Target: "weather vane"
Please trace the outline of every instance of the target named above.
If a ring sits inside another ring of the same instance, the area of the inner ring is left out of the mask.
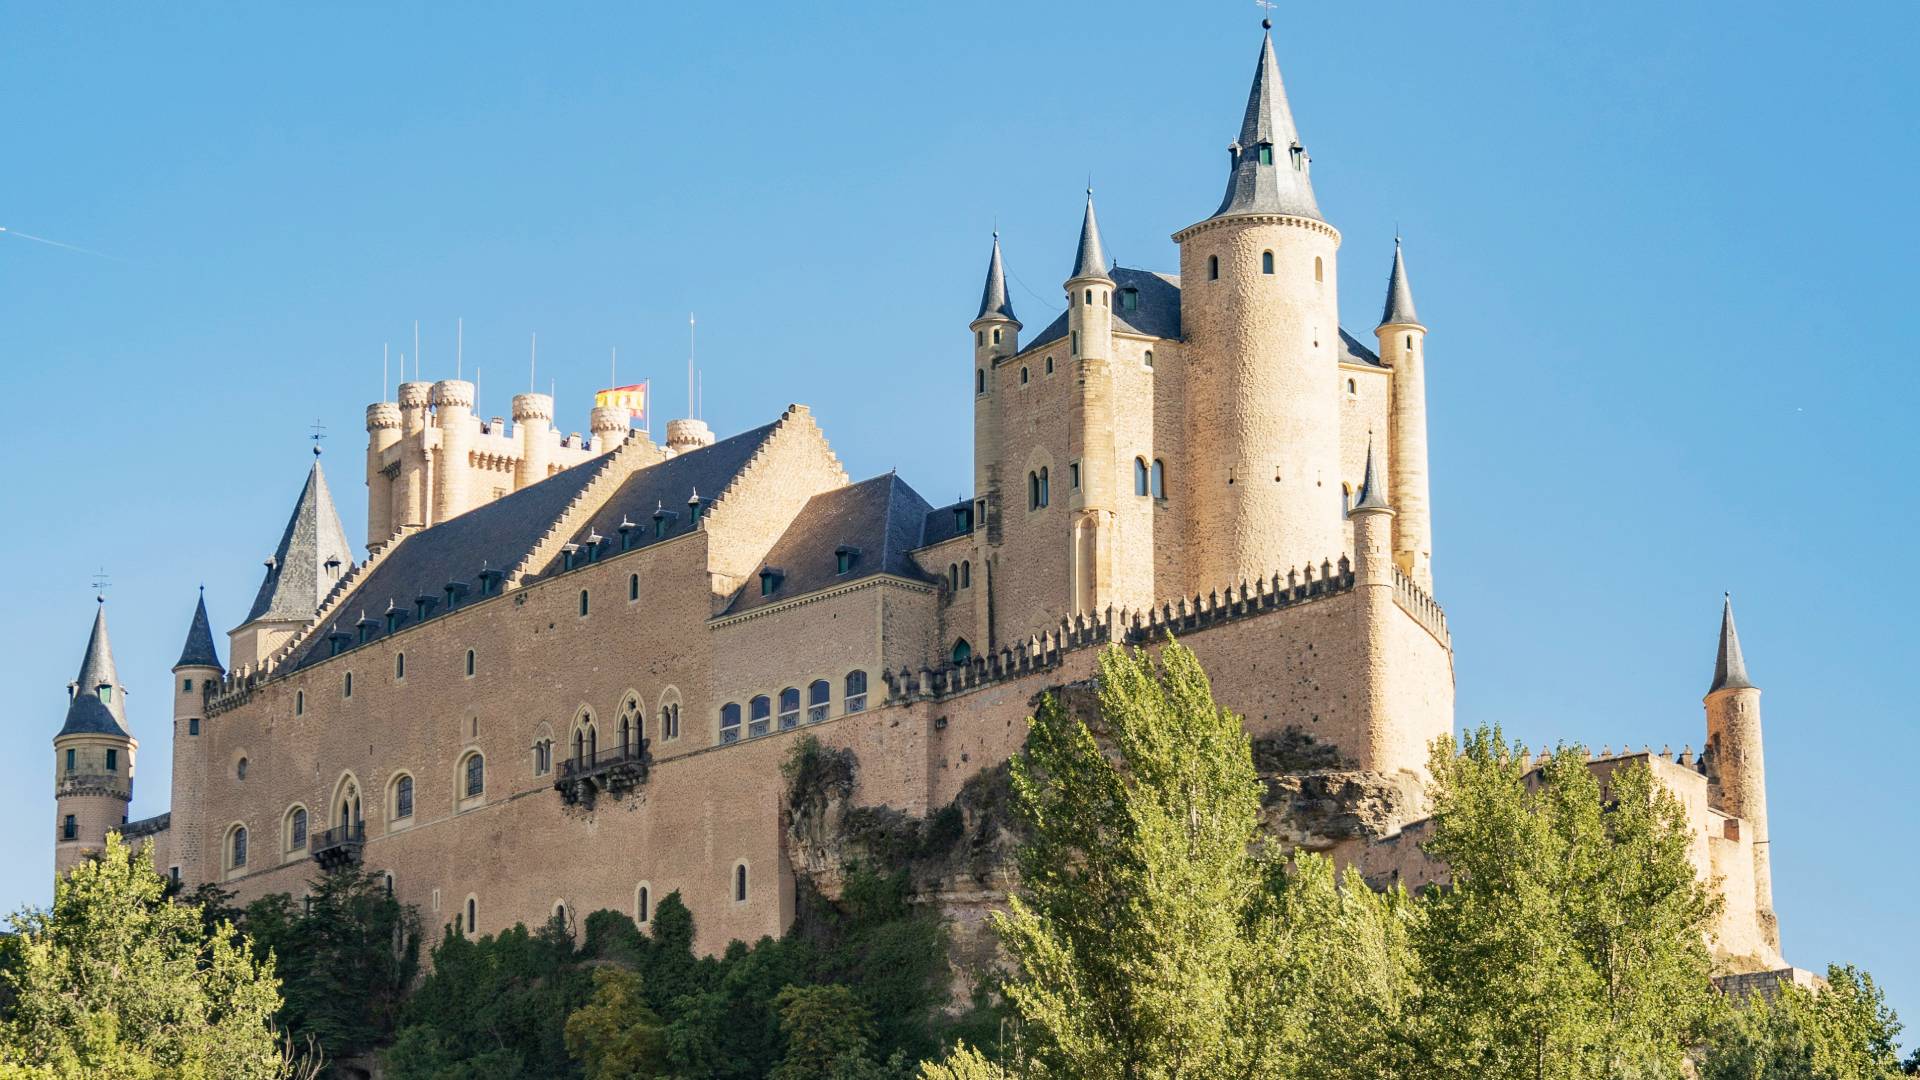
[[[327,437],[325,433],[325,425],[317,418],[311,428],[312,432],[310,438],[313,442],[313,453],[317,459],[322,453],[321,441]]]
[[[1271,30],[1271,14],[1278,5],[1276,0],[1254,0],[1255,5],[1263,10],[1263,28]]]
[[[111,586],[110,578],[104,567],[100,567],[91,578],[91,585],[96,594],[97,601],[104,604],[105,593]]]

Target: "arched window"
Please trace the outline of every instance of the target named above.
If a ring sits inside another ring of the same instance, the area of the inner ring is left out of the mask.
[[[477,933],[477,899],[470,895],[466,901],[466,909],[465,913],[466,923],[469,932]]]
[[[992,329],[992,342],[996,345],[1000,344],[1002,340],[1002,330],[998,328]]]
[[[1134,464],[1134,482],[1136,496],[1147,496],[1149,492],[1149,471],[1148,466],[1144,458],[1136,457]]]
[[[640,583],[638,573],[629,574],[628,585],[628,597],[630,602],[636,602],[640,597]]]
[[[558,922],[563,929],[566,927],[568,914],[566,905],[564,901],[556,901],[552,913],[552,919]]]
[[[741,725],[741,706],[737,703],[728,703],[722,706],[720,717],[720,742],[731,743],[739,740]]]
[[[1029,382],[1030,374],[1028,366],[1023,365],[1020,370],[1019,379],[1020,383],[1025,384]]]
[[[409,775],[403,774],[396,779],[393,786],[394,794],[391,813],[394,819],[404,820],[411,818],[413,813],[414,791],[414,779]]]
[[[343,698],[351,698],[353,691],[353,675],[351,671],[344,673],[343,682]]]
[[[477,752],[469,755],[463,763],[464,784],[463,782],[464,798],[478,798],[485,794],[485,768],[483,756]]]
[[[963,666],[971,662],[972,656],[972,650],[968,641],[960,637],[953,646],[950,654],[953,665]]]
[[[1274,272],[1274,257],[1273,252],[1269,250],[1262,253],[1262,271],[1263,275],[1272,275]]]
[[[748,869],[745,863],[736,864],[734,872],[733,891],[733,898],[736,903],[745,903],[748,895]]]
[[[295,706],[294,711],[296,716],[304,715],[304,690],[297,690],[295,697]]]
[[[1217,255],[1208,257],[1208,276],[1209,280],[1217,280],[1219,277],[1219,260]]]
[[[476,672],[476,652],[472,648],[465,651],[465,674],[468,678],[474,676]]]
[[[582,589],[579,594],[579,615],[583,617],[589,615],[590,609],[590,602],[588,590]]]
[[[638,750],[641,743],[641,719],[638,700],[630,696],[623,704],[620,719],[620,753],[623,758],[629,756]]]
[[[749,701],[748,738],[765,736],[770,731],[771,699],[765,695],[757,695]]]
[[[1050,499],[1049,470],[1044,465],[1039,471],[1038,505],[1043,508],[1049,504]]]
[[[976,393],[981,394],[985,393],[986,373],[984,369],[976,369]]]
[[[848,714],[861,712],[865,710],[868,682],[865,670],[855,670],[847,674],[844,681],[843,710]]]
[[[1357,389],[1356,382],[1352,379],[1345,380],[1347,393],[1351,396],[1355,394]]]
[[[229,842],[229,868],[236,869],[246,867],[248,859],[248,832],[244,826],[235,826],[231,831]]]
[[[1314,260],[1314,276],[1316,282],[1323,282],[1323,262],[1321,256],[1316,256]]]
[[[971,580],[970,560],[963,560],[960,564],[960,588],[964,589],[970,588]]]
[[[235,762],[235,776],[237,780],[244,781],[247,777],[249,766],[249,759],[243,755]]]
[[[305,808],[296,806],[290,810],[287,816],[287,828],[285,836],[285,849],[290,852],[306,848],[308,836],[308,816]]]
[[[807,719],[809,723],[816,723],[828,719],[830,703],[830,684],[826,679],[812,681],[808,690],[808,708]]]
[[[1051,355],[1045,357],[1044,362],[1044,370],[1046,374],[1053,374],[1055,369],[1054,359]]]
[[[666,740],[677,740],[680,736],[680,702],[677,689],[670,687],[662,692],[659,708],[659,725],[660,737]]]
[[[1078,344],[1078,330],[1070,332],[1070,355],[1079,355]]]
[[[976,331],[976,348],[985,344],[985,336],[984,331]]]
[[[947,584],[950,592],[959,590],[959,568],[957,563],[950,563],[949,570],[947,576]]]
[[[1165,469],[1163,460],[1156,458],[1151,465],[1150,488],[1152,497],[1156,499],[1166,499],[1165,476]]]
[[[1406,343],[1406,348],[1411,351],[1413,347],[1413,339],[1410,333],[1407,334],[1405,339]]]
[[[1152,349],[1145,350],[1143,360],[1144,366],[1150,369],[1154,367],[1154,355]]]
[[[798,726],[801,700],[800,690],[794,686],[781,690],[779,697],[779,710],[778,721],[780,730],[789,730]]]
[[[395,654],[395,681],[404,680],[406,672],[406,658],[404,652]]]
[[[1039,508],[1039,478],[1037,472],[1030,472],[1028,477],[1029,485],[1029,507],[1031,511]]]
[[[650,885],[643,883],[636,888],[635,899],[635,915],[636,923],[644,926],[650,922],[652,913],[650,891]]]
[[[1088,288],[1085,292],[1084,302],[1090,305],[1093,301],[1094,297],[1092,288]]]

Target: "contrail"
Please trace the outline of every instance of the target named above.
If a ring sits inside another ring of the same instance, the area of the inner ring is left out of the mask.
[[[119,262],[126,261],[116,256],[26,233],[0,226],[0,234],[10,235],[83,254]]]

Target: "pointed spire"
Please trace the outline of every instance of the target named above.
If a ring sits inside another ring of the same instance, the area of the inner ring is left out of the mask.
[[[1007,289],[997,230],[993,234],[992,251],[979,311],[975,321],[992,318],[1004,319],[1018,324],[1018,320],[1012,309]]]
[[[353,566],[352,551],[326,483],[319,458],[315,459],[246,621],[250,623],[261,620],[305,623],[312,620],[332,587]]]
[[[124,717],[124,689],[119,682],[111,648],[104,608],[104,598],[100,598],[92,628],[77,678],[69,685],[70,704],[59,736],[74,734],[98,734],[129,735]]]
[[[1376,472],[1373,443],[1370,436],[1360,496],[1353,508],[1355,510],[1389,509],[1385,493],[1381,488]]]
[[[1740,689],[1753,688],[1754,684],[1750,681],[1738,637],[1731,606],[1730,593],[1725,598],[1723,606],[1723,617],[1713,680],[1709,693],[1727,689]]]
[[[1380,326],[1399,325],[1421,325],[1416,312],[1406,274],[1400,237],[1396,235],[1394,257]]]
[[[1309,179],[1309,161],[1292,118],[1270,35],[1265,33],[1239,136],[1231,149],[1232,166],[1225,196],[1214,217],[1247,214],[1283,214],[1322,220]]]
[[[204,589],[202,589],[179,660],[174,667],[175,671],[185,667],[209,667],[220,670],[225,670],[218,656],[204,600]]]
[[[1089,186],[1076,259],[1069,281],[1083,278],[1109,280],[1106,258],[1100,236],[1094,207],[1092,190]]]

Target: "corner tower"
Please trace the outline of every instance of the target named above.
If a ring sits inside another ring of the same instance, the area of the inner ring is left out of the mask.
[[[1397,510],[1393,540],[1394,563],[1428,593],[1432,594],[1432,539],[1424,378],[1424,339],[1426,331],[1415,310],[1398,236],[1381,321],[1375,330],[1381,360],[1393,371],[1389,412],[1391,456],[1390,473]]]
[[[988,528],[991,515],[999,513],[999,495],[1002,484],[1002,444],[1000,411],[994,399],[998,363],[1018,353],[1020,332],[1024,327],[1012,311],[997,230],[993,234],[992,248],[978,313],[968,326],[974,338],[972,386],[974,406],[974,479],[976,531]],[[983,567],[987,564],[983,551],[978,557]]]
[[[1340,555],[1344,534],[1339,466],[1337,231],[1321,217],[1310,181],[1310,161],[1291,116],[1270,36],[1264,35],[1241,128],[1229,151],[1229,177],[1223,201],[1212,216],[1173,235],[1181,249],[1182,325],[1188,340],[1188,482],[1194,510],[1190,547],[1196,556],[1191,588],[1200,591]]]
[[[1068,611],[1093,613],[1113,603],[1117,455],[1115,451],[1115,393],[1112,366],[1112,305],[1115,283],[1109,275],[1092,196],[1089,188],[1074,267],[1064,286],[1067,301],[1069,361],[1073,377],[1068,436],[1069,472],[1077,463],[1078,483],[1067,483],[1071,521],[1071,596]]]
[[[126,823],[137,747],[125,720],[125,689],[119,682],[111,649],[104,609],[104,597],[100,599],[78,676],[68,685],[69,701],[65,722],[53,740],[56,757],[56,876],[64,876],[74,865],[104,846],[106,833]]]
[[[199,597],[179,658],[173,668],[172,814],[181,827],[174,832],[172,859],[190,881],[212,880],[202,863],[203,808],[207,773],[206,702],[210,689],[217,685],[224,671],[212,633],[203,593]]]
[[[1743,821],[1752,850],[1753,906],[1763,941],[1777,956],[1780,944],[1777,919],[1772,902],[1769,839],[1761,729],[1760,690],[1750,681],[1738,637],[1729,597],[1725,598],[1714,675],[1704,700],[1707,726],[1706,763],[1711,807]]]

